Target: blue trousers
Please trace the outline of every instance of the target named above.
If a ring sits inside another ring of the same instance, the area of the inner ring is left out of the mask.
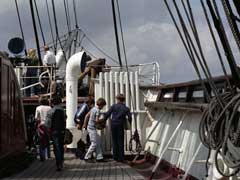
[[[53,149],[56,161],[56,165],[57,167],[62,166],[64,159],[64,131],[53,131],[52,134],[53,145]]]
[[[39,138],[40,142],[39,149],[39,153],[41,161],[45,160],[46,158],[46,151],[47,153],[47,157],[50,158],[50,139],[49,135],[45,126],[43,126],[45,127],[41,129],[44,130],[44,134],[40,134],[39,132]]]
[[[117,161],[123,161],[124,159],[124,127],[122,126],[112,126],[111,129],[112,134],[113,150],[113,159]]]
[[[39,152],[40,158],[41,160],[45,160],[46,156],[46,151],[47,153],[47,157],[50,158],[51,157],[50,153],[51,155],[50,148],[50,144],[46,145],[48,146],[43,146],[40,144],[39,148]]]

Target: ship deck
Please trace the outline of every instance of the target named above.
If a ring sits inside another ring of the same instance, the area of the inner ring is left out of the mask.
[[[6,178],[3,180],[28,180],[32,179],[37,180],[50,180],[48,179],[75,180],[81,179],[90,180],[105,180],[109,179],[110,180],[114,179],[117,180],[140,180],[145,178],[128,165],[123,163],[116,162],[110,159],[105,162],[86,162],[82,160],[76,158],[74,154],[70,153],[65,153],[64,169],[60,172],[56,171],[55,162],[54,158],[47,159],[46,161],[42,162],[38,160],[34,161],[31,166],[18,174],[11,177]]]

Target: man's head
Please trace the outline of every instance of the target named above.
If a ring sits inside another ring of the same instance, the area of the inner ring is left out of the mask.
[[[39,104],[44,105],[49,105],[49,102],[47,97],[41,96],[39,99]]]
[[[44,48],[44,50],[45,52],[49,50],[49,46],[45,45]]]
[[[97,101],[97,106],[100,108],[98,109],[102,109],[106,104],[106,102],[104,98],[99,98]]]
[[[116,97],[117,101],[123,103],[125,100],[125,96],[122,94],[118,94]]]

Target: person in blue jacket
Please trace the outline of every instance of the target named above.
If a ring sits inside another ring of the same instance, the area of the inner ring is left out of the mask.
[[[105,115],[104,120],[107,120],[111,115],[111,130],[113,146],[113,159],[117,161],[122,162],[124,161],[124,124],[125,124],[127,120],[131,122],[132,118],[131,115],[130,110],[125,104],[125,98],[123,94],[120,94],[116,96],[117,100],[117,103],[111,106],[109,110],[107,111]],[[128,116],[128,120],[127,118]]]
[[[76,124],[78,129],[81,130],[84,122],[85,117],[87,114],[91,109],[94,105],[94,103],[95,103],[93,98],[88,97],[86,101],[83,103],[82,103],[79,105],[77,110],[75,114],[74,120]]]

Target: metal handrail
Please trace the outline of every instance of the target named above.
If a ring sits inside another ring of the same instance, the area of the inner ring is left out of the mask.
[[[48,70],[46,71],[45,71],[42,73],[40,75],[38,79],[39,79],[39,82],[38,83],[34,83],[34,84],[24,87],[20,89],[21,91],[35,86],[40,85],[43,87],[44,87],[44,86],[41,81],[43,77],[44,74],[49,74]],[[50,74],[50,76],[51,76],[51,75]]]
[[[38,82],[34,83],[24,87],[20,87],[22,88],[19,90],[23,91],[32,87],[38,86],[39,85],[43,87],[44,87],[44,83],[43,85],[42,80],[44,77],[44,75],[48,74],[48,77],[50,81],[49,84],[51,84],[53,79],[54,81],[55,79],[55,73],[53,73],[53,69],[56,67],[50,66],[16,66],[15,69],[19,69],[22,70],[19,74],[17,74],[18,78],[19,81],[20,86],[22,85],[23,79],[38,79]],[[38,70],[39,69],[46,68],[47,70],[43,72],[38,76],[26,76],[26,73],[28,68],[34,68]],[[51,91],[51,87],[50,90]],[[49,93],[51,94],[51,92]],[[23,70],[24,69],[24,72]]]

